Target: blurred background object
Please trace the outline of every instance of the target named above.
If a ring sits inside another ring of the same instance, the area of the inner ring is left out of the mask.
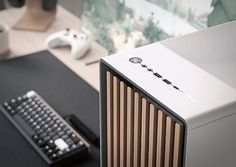
[[[26,3],[26,10],[22,17],[19,19],[13,27],[15,29],[25,30],[36,31],[44,31],[51,25],[54,20],[56,14],[56,10],[57,0],[27,0]]]
[[[1,25],[0,23],[0,61],[3,57],[7,56],[7,54],[9,51],[9,39],[8,35],[9,37],[8,27],[5,25]]]
[[[207,28],[207,18],[211,11],[211,0],[134,0],[85,0],[83,6],[82,23],[83,29],[87,30],[93,39],[107,49],[110,54],[142,46],[148,44],[194,32]]]
[[[6,9],[5,8],[5,1],[4,0],[0,0],[0,10]]]
[[[213,0],[212,3],[212,7],[214,7],[214,8],[213,12],[209,15],[208,20],[208,27],[214,26],[220,24],[235,20],[236,20],[236,0]]]
[[[88,34],[96,41],[104,47],[105,47],[110,54],[123,50],[130,49],[170,38],[184,35],[190,33],[205,29],[212,26],[234,20],[236,19],[236,0],[98,0],[58,0],[58,3],[79,18],[81,18],[83,30]],[[7,0],[0,0],[0,8],[9,7],[9,3],[6,3]]]
[[[18,7],[18,8],[23,6],[25,4],[25,0],[8,0],[9,4],[13,7]]]
[[[24,14],[23,15],[13,26],[14,29],[26,30],[37,31],[45,31],[52,23],[55,17],[56,13],[57,0],[0,0],[0,9],[3,9],[11,7],[15,7],[19,8],[25,5],[26,3],[26,9]]]
[[[82,13],[83,5],[83,0],[59,0],[59,4],[65,8],[78,17],[81,17]]]

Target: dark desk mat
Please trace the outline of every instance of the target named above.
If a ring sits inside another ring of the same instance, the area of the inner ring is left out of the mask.
[[[44,51],[14,59],[0,62],[0,103],[22,94],[30,90],[34,90],[40,94],[47,102],[50,105],[59,113],[63,116],[74,114],[94,132],[99,136],[99,112],[98,114],[99,106],[99,97],[98,92],[94,89],[57,59],[48,51]],[[37,153],[3,115],[0,111],[0,167],[45,167],[47,166]],[[94,167],[99,166],[99,150],[92,146],[92,153],[90,159],[84,162],[79,162],[73,166],[88,167]]]

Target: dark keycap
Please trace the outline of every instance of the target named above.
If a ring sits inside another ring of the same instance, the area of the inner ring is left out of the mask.
[[[36,114],[34,116],[35,119],[39,118],[39,116],[40,115]]]
[[[45,152],[46,152],[51,148],[47,145],[46,145],[41,149]]]
[[[52,137],[52,140],[55,140],[61,137],[57,135],[56,135]]]
[[[24,111],[26,112],[22,113],[22,116],[25,117],[28,115],[28,112]]]
[[[56,146],[53,150],[53,153],[56,153],[61,150],[57,147]]]
[[[47,142],[41,139],[40,138],[37,142],[37,145],[40,147],[44,146],[46,143]]]
[[[8,105],[9,106],[4,107],[7,109],[5,110],[11,111],[12,109],[12,107]]]
[[[59,132],[63,130],[61,129],[63,128],[59,127],[55,130]]]
[[[39,136],[37,135],[33,135],[32,138],[34,141],[38,141],[39,140]]]
[[[52,120],[51,117],[47,117],[45,120],[49,122],[50,121]]]
[[[28,120],[28,124],[32,124],[34,122],[34,118],[33,120],[32,118]]]
[[[21,96],[18,96],[20,97],[16,97],[18,98],[16,99],[18,103],[19,104],[21,104],[19,103],[23,101],[21,100],[23,100]]]
[[[9,105],[7,102],[4,102],[3,105],[5,108]]]
[[[30,107],[28,104],[24,106],[25,109],[29,109]]]
[[[32,117],[29,115],[28,114],[26,118],[25,116],[25,120],[27,121],[31,119]]]
[[[38,107],[37,109],[36,107],[36,110],[39,114],[42,110],[42,108]]]
[[[72,139],[68,138],[66,141],[66,142],[69,146],[75,143],[74,142]]]
[[[43,110],[39,112],[39,115],[42,116],[45,114],[45,111]]]
[[[34,116],[36,113],[37,112],[33,110],[30,114],[32,116]]]
[[[57,157],[59,157],[63,155],[63,152],[61,151],[59,151],[55,154],[57,154]]]
[[[36,103],[34,106],[33,104],[33,108],[36,109],[39,107]]]
[[[62,137],[65,133],[64,131],[60,131],[59,130],[58,135]]]
[[[58,154],[53,153],[50,157],[50,159],[54,160],[58,158],[57,155]]]
[[[33,127],[37,126],[37,122],[33,122],[31,125],[31,127]]]
[[[59,128],[58,127],[58,124],[54,123],[52,127],[55,129]]]
[[[71,149],[69,148],[64,149],[66,150],[62,150],[66,153],[67,153],[71,151]]]
[[[51,132],[55,134],[57,132],[53,131],[54,130],[50,127],[46,129],[46,132],[49,133]]]
[[[42,128],[38,125],[34,127],[35,132],[36,131],[41,129]]]
[[[38,135],[40,135],[40,138],[44,138],[48,136],[47,133],[44,132]]]
[[[12,109],[10,112],[11,115],[14,115],[16,112],[16,110]]]
[[[50,149],[45,153],[49,156],[54,152],[52,151],[54,150]]]
[[[14,109],[18,111],[23,108],[20,106],[18,106]]]
[[[48,145],[50,148],[54,148],[55,146],[54,141],[53,140],[49,140]]]
[[[49,115],[45,113],[43,116],[43,119],[46,119]]]
[[[46,129],[50,126],[48,124],[44,124],[43,128]]]
[[[72,149],[72,150],[77,148],[78,146],[78,144],[72,144],[70,148]]]
[[[17,102],[16,99],[12,99],[10,102],[11,107],[14,108],[19,104]]]
[[[61,122],[58,118],[55,122],[58,124],[62,123]]]
[[[43,140],[45,143],[49,143],[47,142],[51,139],[50,136],[47,136],[43,138]]]
[[[28,103],[32,102],[32,99],[30,97],[27,101]]]
[[[63,139],[65,140],[69,138],[69,136],[67,135],[63,135],[62,138]]]
[[[50,121],[46,123],[50,126],[48,127],[50,127],[54,128],[55,122],[54,121]]]
[[[75,143],[76,143],[80,140],[79,139],[74,133],[73,135],[72,133],[71,138],[74,142]]]
[[[37,123],[40,124],[42,120],[42,118],[40,117],[35,121],[39,122]]]
[[[55,131],[52,131],[47,134],[51,137],[53,137],[55,135]]]

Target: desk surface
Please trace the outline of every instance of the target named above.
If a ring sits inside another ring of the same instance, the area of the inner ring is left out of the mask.
[[[50,27],[46,32],[37,32],[16,30],[10,29],[10,44],[11,54],[9,58],[20,56],[46,49],[45,41],[48,36],[53,33],[64,29],[68,27],[80,30],[80,20],[75,16],[65,9],[59,5],[58,9],[56,19]],[[66,47],[54,49],[49,49],[53,54],[73,71],[81,77],[97,90],[99,90],[99,67],[98,63],[88,66],[85,65],[86,63],[107,55],[107,51],[101,46],[97,43],[93,42],[92,46],[89,52],[85,57],[80,60],[75,60],[70,54],[70,48]],[[11,8],[7,10],[0,12],[0,22],[9,26],[13,25],[22,15],[25,9],[26,8],[18,9]]]
[[[47,102],[53,108],[62,116],[71,115],[71,114],[75,115],[91,130],[99,137],[99,113],[98,109],[99,103],[99,95],[97,91],[90,86],[88,84],[69,69],[62,63],[47,51],[43,51],[27,56],[6,61],[0,62],[0,88],[0,103],[23,94],[30,90],[34,90],[40,94]],[[47,166],[28,143],[3,115],[0,110],[0,167],[45,167]],[[99,149],[91,145],[91,152],[89,160],[82,162],[75,163],[74,167],[80,166],[81,167],[99,167]]]

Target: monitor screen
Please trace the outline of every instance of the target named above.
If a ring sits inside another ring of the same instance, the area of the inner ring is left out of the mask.
[[[203,29],[207,27],[207,20],[208,16],[212,10],[211,4],[212,0],[86,0],[84,3],[82,19],[82,30],[86,31],[95,40],[107,49],[109,53],[114,53],[119,51],[138,47],[147,44],[182,35]]]

